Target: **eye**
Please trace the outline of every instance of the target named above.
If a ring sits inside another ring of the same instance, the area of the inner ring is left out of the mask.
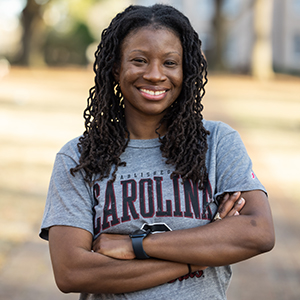
[[[177,63],[176,62],[171,60],[167,60],[164,64],[168,67],[172,67],[177,65]]]
[[[146,60],[142,58],[136,58],[132,59],[132,61],[138,64],[141,64],[146,63]]]

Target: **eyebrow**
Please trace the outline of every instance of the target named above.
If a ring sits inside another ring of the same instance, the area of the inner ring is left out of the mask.
[[[133,49],[135,50],[130,51],[130,54],[136,52],[146,53],[146,51],[137,49]],[[167,55],[172,54],[176,54],[180,56],[182,55],[178,52],[176,51],[171,51],[167,53],[164,54]]]

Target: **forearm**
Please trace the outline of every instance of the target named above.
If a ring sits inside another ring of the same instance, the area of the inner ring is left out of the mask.
[[[69,245],[68,236],[74,236],[75,232],[80,235],[82,230],[67,227],[62,229],[66,231],[66,235],[56,234],[61,229],[53,227],[50,232],[50,251],[56,282],[61,291],[66,292],[108,293],[123,293],[135,291],[153,287],[167,282],[188,273],[188,268],[186,264],[154,259],[144,260],[122,260],[114,259],[98,253],[92,252],[88,249],[76,245],[65,252],[64,245]]]
[[[257,230],[247,229],[247,234],[245,234],[245,228],[248,227],[252,219],[247,216],[240,216],[227,219],[197,228],[176,231],[165,233],[161,235],[153,235],[146,238],[143,244],[145,252],[150,256],[162,259],[168,259],[174,261],[185,263],[192,263],[200,265],[213,266],[218,266],[232,264],[249,258],[268,250],[264,248],[265,243],[261,242],[262,237],[257,236]]]
[[[145,261],[135,260],[130,260],[120,261],[113,259],[101,258],[95,256],[102,256],[99,254],[92,255],[90,259],[86,260],[85,265],[77,265],[75,269],[71,272],[70,285],[66,291],[71,292],[107,293],[125,293],[153,287],[167,282],[182,275],[186,274],[188,269],[186,264],[182,264],[165,261],[161,261],[153,259]],[[87,264],[88,260],[91,264]]]
[[[251,191],[242,193],[242,197],[245,199],[242,214],[235,215],[232,205],[232,200],[236,201],[241,194],[234,194],[226,200],[230,201],[220,205],[222,212],[223,219],[206,225],[184,230],[179,230],[151,235],[143,239],[143,246],[146,253],[151,257],[183,263],[189,263],[204,266],[215,266],[226,265],[241,261],[271,249],[274,244],[274,231],[271,213],[266,195],[261,191]],[[102,234],[94,243],[93,249],[100,253],[114,258],[125,259],[131,259],[135,257],[129,236],[124,235]]]
[[[158,235],[153,235],[149,236],[145,239],[143,244],[145,252],[150,256],[162,259],[167,259],[178,262],[187,263],[191,263],[209,266],[217,266],[226,265],[238,262],[254,256],[261,253],[271,250],[274,244],[274,235],[272,219],[267,200],[265,196],[262,192],[243,193],[248,200],[245,201],[252,203],[243,209],[243,215],[228,218],[199,227],[183,230],[168,232]],[[260,211],[255,207],[260,206]]]

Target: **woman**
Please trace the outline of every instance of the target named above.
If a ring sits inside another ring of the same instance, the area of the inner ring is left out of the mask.
[[[50,184],[41,233],[41,237],[49,240],[51,258],[57,285],[64,292],[81,292],[81,299],[226,299],[226,291],[231,275],[230,264],[241,261],[272,249],[275,241],[271,214],[265,190],[252,171],[251,162],[237,132],[222,123],[203,120],[201,103],[207,78],[206,63],[201,51],[201,42],[185,16],[170,6],[155,5],[151,7],[131,6],[114,18],[109,27],[103,32],[101,42],[96,53],[95,70],[95,87],[91,89],[87,107],[84,114],[86,130],[82,136],[67,143],[57,155]]]

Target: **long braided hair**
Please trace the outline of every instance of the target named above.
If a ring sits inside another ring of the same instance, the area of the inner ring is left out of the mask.
[[[72,174],[80,170],[84,170],[85,180],[91,184],[98,180],[109,177],[112,170],[111,181],[115,180],[118,167],[126,165],[126,162],[121,161],[120,156],[125,150],[130,138],[125,121],[121,90],[113,75],[113,69],[116,64],[120,63],[122,42],[129,33],[142,27],[156,27],[165,28],[172,31],[180,38],[183,49],[183,81],[181,94],[165,114],[160,123],[166,124],[167,132],[162,138],[158,134],[161,144],[160,149],[168,164],[174,165],[175,169],[171,176],[180,175],[182,180],[189,179],[198,184],[202,190],[207,179],[205,160],[207,149],[207,136],[209,132],[204,128],[202,112],[203,108],[201,101],[205,93],[204,87],[207,82],[207,64],[201,50],[201,42],[197,34],[192,27],[187,17],[173,7],[166,5],[157,4],[149,7],[134,5],[130,6],[112,20],[108,28],[102,32],[101,41],[95,54],[94,70],[95,74],[95,86],[90,89],[87,106],[84,112],[85,126],[85,131],[79,140],[78,147],[80,154],[79,164],[70,170]]]

